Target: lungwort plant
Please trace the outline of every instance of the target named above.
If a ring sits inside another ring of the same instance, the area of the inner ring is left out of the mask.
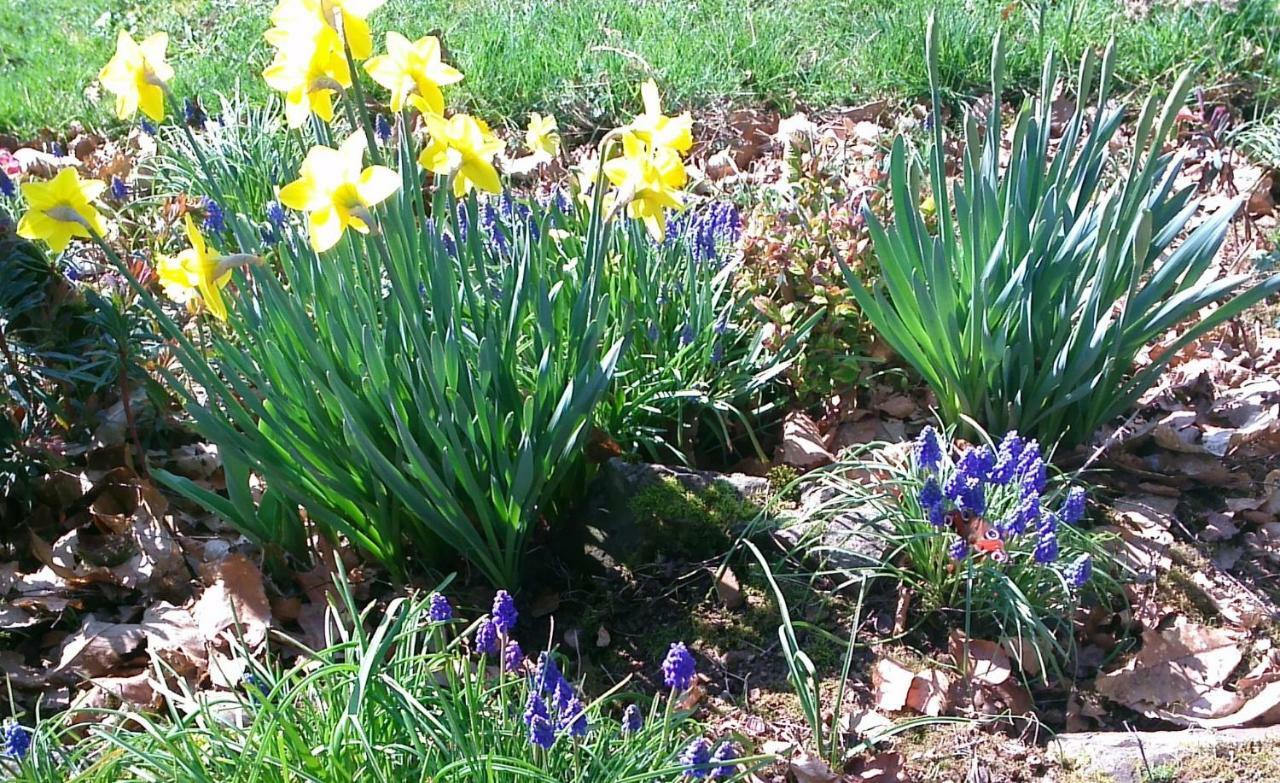
[[[1058,138],[1053,131],[1057,61],[1053,56],[1045,63],[1040,90],[1017,114],[1007,149],[1001,107],[1004,45],[997,40],[992,60],[992,107],[985,117],[966,116],[960,178],[945,180],[948,150],[939,108],[935,108],[928,178],[938,222],[930,229],[920,204],[919,173],[902,138],[896,139],[889,164],[893,222],[887,227],[871,212],[866,213],[883,278],[870,290],[850,271],[847,281],[877,332],[933,387],[946,422],[959,426],[966,415],[992,431],[1017,430],[1048,442],[1081,443],[1133,403],[1184,345],[1280,289],[1280,275],[1252,287],[1246,275],[1220,276],[1212,262],[1240,202],[1225,206],[1182,236],[1197,212],[1193,185],[1177,186],[1181,157],[1164,146],[1190,86],[1191,72],[1184,73],[1162,105],[1153,94],[1134,124],[1132,159],[1126,164],[1113,157],[1125,112],[1113,95],[1114,45],[1099,59],[1091,51],[1081,61],[1073,113]],[[930,21],[926,46],[934,107],[941,107],[936,24]],[[1143,348],[1176,328],[1181,335],[1147,366],[1135,370],[1134,359]]]
[[[379,3],[332,5],[311,0],[280,0],[266,38],[277,50],[264,79],[284,95],[285,122],[308,141],[304,160],[289,160],[266,217],[243,212],[260,201],[261,176],[242,171],[255,160],[210,154],[188,121],[178,125],[206,193],[219,208],[204,211],[204,232],[187,216],[181,253],[157,256],[156,273],[164,292],[196,314],[194,336],[151,300],[185,372],[169,374],[202,436],[218,446],[238,488],[229,501],[178,477],[156,474],[179,490],[228,516],[259,542],[301,551],[305,538],[289,513],[257,514],[246,504],[248,476],[255,474],[278,499],[274,506],[301,505],[323,534],[346,537],[401,577],[418,563],[459,555],[495,584],[516,583],[530,530],[554,500],[559,484],[581,467],[583,439],[626,341],[605,339],[610,305],[601,280],[612,224],[625,215],[642,222],[655,241],[663,239],[667,210],[681,208],[691,118],[662,115],[655,85],[645,85],[645,112],[602,140],[600,174],[580,249],[567,259],[547,225],[517,232],[500,248],[481,230],[477,190],[497,194],[503,188],[495,160],[504,146],[483,121],[466,114],[446,115],[441,88],[464,77],[441,60],[438,40],[387,37],[388,53],[374,57],[366,17]],[[95,204],[105,185],[66,169],[48,183],[23,184],[28,209],[17,230],[60,250],[76,237],[92,239],[123,268],[103,239],[104,219]],[[159,123],[173,104],[163,33],[138,42],[122,30],[116,54],[99,76],[124,118],[140,110]],[[394,124],[371,118],[357,71],[365,59],[372,80],[390,89]]]

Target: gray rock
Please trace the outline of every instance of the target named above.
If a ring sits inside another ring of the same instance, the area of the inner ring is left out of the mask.
[[[875,566],[881,562],[889,549],[892,526],[885,520],[879,519],[876,511],[868,505],[852,505],[837,486],[822,481],[804,484],[795,512],[780,515],[780,526],[774,534],[781,544],[792,549],[803,546],[812,558],[821,562],[824,568],[849,571]]]
[[[740,499],[762,506],[768,501],[771,491],[768,479],[742,474],[726,474],[644,463],[631,463],[614,457],[603,466],[593,483],[585,509],[586,523],[585,554],[606,569],[615,568],[618,564],[632,560],[636,553],[650,548],[649,533],[637,520],[632,508],[632,500],[647,488],[667,480],[674,480],[682,487],[696,494],[701,494],[716,486],[729,489]],[[736,534],[747,527],[752,518],[745,518],[730,523],[730,531]]]
[[[1280,740],[1280,727],[1239,729],[1138,732],[1097,732],[1061,734],[1050,744],[1050,750],[1075,768],[1110,777],[1116,783],[1142,783],[1146,777],[1146,764],[1152,768],[1173,763],[1190,754],[1225,746],[1272,746]]]

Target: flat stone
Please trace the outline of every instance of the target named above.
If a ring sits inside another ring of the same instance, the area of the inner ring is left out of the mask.
[[[1170,763],[1195,752],[1226,746],[1273,745],[1280,741],[1280,726],[1259,728],[1138,732],[1093,732],[1060,734],[1050,744],[1051,751],[1080,769],[1108,776],[1117,783],[1143,783],[1145,776],[1144,762],[1152,768]]]
[[[779,528],[774,534],[785,546],[794,547],[805,541],[811,555],[824,561],[826,567],[844,570],[870,567],[880,563],[888,550],[892,526],[887,520],[875,518],[875,512],[868,507],[854,508],[833,514],[828,510],[831,503],[839,497],[840,491],[827,485],[811,485],[803,491],[796,512],[779,514]]]

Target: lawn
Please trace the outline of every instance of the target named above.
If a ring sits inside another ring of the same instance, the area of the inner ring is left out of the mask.
[[[461,104],[486,116],[518,118],[531,110],[549,109],[575,124],[593,128],[617,119],[633,99],[641,76],[654,75],[672,102],[685,108],[717,102],[774,106],[782,110],[918,97],[926,92],[927,80],[917,36],[930,9],[937,12],[942,34],[940,69],[945,89],[976,94],[986,84],[989,43],[998,28],[1013,40],[1007,65],[1011,85],[1034,85],[1048,45],[1058,45],[1072,61],[1087,47],[1101,47],[1111,35],[1117,36],[1119,82],[1138,88],[1168,82],[1173,73],[1190,62],[1201,66],[1204,84],[1252,85],[1261,99],[1269,98],[1280,69],[1275,40],[1280,31],[1275,5],[1264,0],[1243,0],[1239,13],[1223,13],[1213,4],[1178,10],[1155,8],[1143,19],[1128,19],[1123,2],[1095,0],[1038,4],[984,0],[776,0],[760,3],[743,0],[652,1],[582,0],[573,3],[544,0],[390,0],[374,20],[374,31],[397,29],[412,37],[442,31],[446,48],[468,77],[456,94]],[[40,3],[0,0],[0,131],[29,134],[41,127],[57,128],[74,120],[102,123],[108,115],[88,84],[113,47],[117,28],[169,31],[172,55],[192,65],[178,76],[177,91],[204,94],[241,89],[258,99],[265,91],[259,76],[268,54],[260,38],[270,4],[261,0],[48,0]]]

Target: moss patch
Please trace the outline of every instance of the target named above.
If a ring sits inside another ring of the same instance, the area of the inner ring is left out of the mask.
[[[630,501],[630,509],[643,533],[643,543],[628,562],[639,563],[654,562],[658,553],[689,560],[704,560],[724,554],[731,545],[731,530],[733,526],[756,517],[761,507],[741,497],[733,487],[721,482],[712,482],[704,489],[695,492],[672,477],[664,477],[639,491]]]

